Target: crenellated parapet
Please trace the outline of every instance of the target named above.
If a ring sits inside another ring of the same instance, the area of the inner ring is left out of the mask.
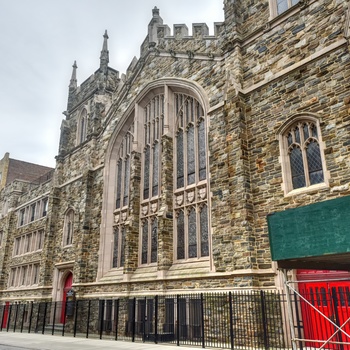
[[[174,24],[172,34],[170,27],[162,22],[163,21],[159,14],[159,9],[155,8],[153,10],[153,17],[148,27],[148,34],[141,46],[140,51],[140,58],[145,57],[150,51],[154,51],[159,55],[170,55],[174,57],[184,55],[190,58],[194,58],[195,55],[206,56],[221,56],[220,43],[224,29],[224,23],[220,22],[214,24],[214,35],[209,35],[209,29],[206,23],[196,23],[192,24],[192,35],[189,35],[188,27],[184,24]]]

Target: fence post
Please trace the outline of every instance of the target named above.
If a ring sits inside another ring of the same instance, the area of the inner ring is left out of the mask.
[[[74,326],[73,336],[76,337],[77,325],[78,308],[79,306],[79,300],[76,300],[75,303],[75,311]]]
[[[143,316],[144,316],[142,320],[143,325],[143,329],[142,340],[144,343],[146,339],[146,329],[147,315],[148,317],[147,312],[147,297],[145,297],[144,300],[144,304],[143,308],[144,308],[143,312]]]
[[[35,328],[35,333],[39,332],[38,331],[39,320],[40,314],[40,304],[41,304],[39,301],[38,305],[38,309]]]
[[[101,307],[100,314],[100,318],[101,316],[100,323],[100,331],[99,338],[102,339],[103,331],[104,312],[105,300],[101,300],[100,303],[100,309]]]
[[[177,332],[176,332],[177,334],[177,346],[180,346],[180,310],[179,299],[179,295],[177,295],[177,320],[176,318],[177,322],[176,326]]]
[[[202,292],[200,296],[201,314],[201,326],[202,344],[202,348],[205,348],[205,328],[204,321],[204,299],[203,294]]]
[[[267,326],[267,322],[265,302],[265,292],[261,290],[260,293],[261,308],[262,316],[262,323],[264,338],[264,346],[266,350],[268,349],[268,337]]]
[[[47,304],[49,303],[45,302],[44,313],[43,323],[42,330],[42,334],[44,334],[45,330],[46,321],[47,309]]]
[[[31,305],[30,317],[29,319],[30,321],[29,322],[28,333],[30,333],[31,329],[32,322],[33,312],[33,306],[34,304],[32,300]]]
[[[63,312],[64,316],[63,314],[64,319],[63,320],[62,335],[63,337],[65,334],[65,328],[66,320],[66,316],[68,301],[66,300],[65,299],[64,304],[62,302],[62,307],[64,307],[64,314]]]
[[[1,320],[1,324],[0,331],[2,331],[4,320],[5,313],[6,309],[6,302],[4,306],[3,304],[2,315]]]
[[[89,300],[88,304],[88,308],[87,323],[86,334],[86,338],[88,338],[89,334],[90,317],[91,307],[91,300]]]
[[[294,296],[295,312],[297,325],[298,337],[300,339],[302,338],[302,334],[301,330],[302,328],[301,323],[302,325],[302,320],[300,319],[299,312],[299,308],[297,302],[297,295],[294,291]],[[299,345],[300,350],[303,350],[303,345],[301,341],[300,340]]]
[[[23,331],[24,321],[24,317],[26,308],[26,304],[23,304],[22,321],[21,319],[21,328],[20,332],[22,333]]]
[[[115,306],[115,340],[118,340],[118,329],[119,323],[118,325],[119,317],[119,298],[114,302],[116,303]]]
[[[57,301],[54,302],[54,307],[53,320],[52,331],[52,335],[54,335],[55,327],[56,313],[57,305]]]
[[[234,348],[234,340],[233,323],[233,303],[232,292],[229,292],[229,306],[230,324],[230,337],[231,349],[233,350]]]
[[[158,295],[156,295],[155,298],[155,331],[154,333],[155,337],[154,341],[156,345],[158,342]]]
[[[13,332],[17,331],[16,330],[17,321],[18,315],[18,309],[19,305],[17,302],[16,307],[15,316],[14,327]]]
[[[132,342],[135,342],[135,332],[136,328],[135,325],[136,327],[135,321],[136,323],[136,297],[134,297],[133,300],[132,318]]]
[[[9,308],[8,317],[7,323],[8,321],[7,328],[7,333],[9,330],[10,325],[12,310],[12,304],[10,304]]]
[[[340,321],[338,311],[338,303],[340,302],[338,299],[337,293],[335,287],[332,287],[330,290],[333,303],[333,307],[334,311],[335,322],[338,326],[342,324]],[[340,332],[338,332],[336,336],[337,341],[340,342],[342,341],[342,336]],[[341,349],[343,348],[341,345]]]

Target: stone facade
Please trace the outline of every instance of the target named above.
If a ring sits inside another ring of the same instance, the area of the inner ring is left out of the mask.
[[[63,300],[66,277],[73,272],[73,288],[78,298],[111,298],[158,294],[244,289],[279,289],[276,267],[271,261],[266,216],[270,213],[350,194],[350,96],[349,9],[345,1],[318,0],[302,1],[277,16],[274,0],[224,0],[225,22],[215,24],[214,36],[209,35],[207,24],[193,24],[191,37],[185,25],[174,25],[173,32],[164,24],[157,8],[153,9],[147,35],[141,46],[141,57],[133,60],[126,73],[122,74],[108,66],[107,32],[104,36],[99,69],[78,87],[76,76],[77,67],[74,63],[65,118],[62,122],[56,168],[52,178],[38,185],[17,180],[4,187],[0,194],[3,211],[0,221],[1,242],[0,257],[0,297],[1,301]],[[318,121],[324,180],[316,185],[291,191],[286,190],[288,174],[281,156],[280,130],[291,120],[303,117]],[[175,185],[180,162],[190,173],[190,157],[193,147],[197,180],[182,187]],[[16,251],[16,238],[30,239],[43,229],[45,238],[42,245]],[[29,210],[34,203],[39,203],[35,218],[20,224],[21,210]],[[144,193],[146,172],[156,192],[149,198]],[[152,123],[144,119],[149,102],[152,114],[159,113]],[[147,129],[154,139],[147,159]],[[182,131],[188,152],[178,152]],[[156,253],[155,261],[143,262],[142,253],[150,255]],[[116,206],[119,192],[124,194],[122,207]],[[192,113],[184,110],[185,101],[191,101]],[[198,119],[184,124],[185,114]],[[150,230],[156,225],[156,243]],[[72,220],[66,215],[70,211],[75,212]],[[193,126],[193,144],[189,136]],[[186,224],[181,226],[181,214]],[[36,263],[41,268],[34,272]]]

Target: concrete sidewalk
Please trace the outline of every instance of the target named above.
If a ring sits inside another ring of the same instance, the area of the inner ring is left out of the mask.
[[[174,350],[178,349],[185,350],[201,349],[198,347],[188,347],[182,346],[178,347],[174,344],[137,343],[121,341],[80,338],[76,338],[69,336],[64,337],[57,335],[46,335],[31,333],[18,333],[2,331],[0,334],[0,350],[19,350],[23,349],[40,350],[80,350],[101,349],[106,350],[110,349],[119,350]]]

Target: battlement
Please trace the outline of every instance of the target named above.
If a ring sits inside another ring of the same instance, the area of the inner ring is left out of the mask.
[[[173,24],[173,32],[168,25],[163,23],[163,19],[159,16],[159,9],[155,7],[153,10],[153,16],[148,26],[148,33],[140,48],[140,60],[138,60],[134,57],[127,70],[126,77],[129,77],[135,70],[138,65],[137,63],[142,60],[151,52],[161,56],[170,56],[174,58],[178,58],[182,57],[188,59],[197,58],[194,56],[208,57],[212,58],[221,56],[221,43],[223,39],[224,22],[214,22],[214,35],[209,35],[209,26],[205,23],[192,23],[192,35],[189,35],[189,27],[185,24]]]
[[[163,19],[159,16],[159,9],[155,7],[152,12],[153,12],[153,16],[148,26],[148,34],[144,42],[141,47],[141,57],[146,53],[147,49],[156,47],[157,46],[166,46],[166,41],[181,40],[191,41],[202,40],[217,40],[222,32],[223,26],[223,22],[218,22],[214,23],[214,35],[210,36],[209,33],[209,26],[205,23],[192,23],[192,34],[190,37],[188,28],[186,24],[173,24],[173,34],[172,34],[169,26],[163,23]]]

